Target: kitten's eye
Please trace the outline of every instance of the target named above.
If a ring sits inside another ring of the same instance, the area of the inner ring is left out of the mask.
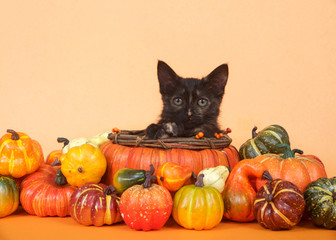
[[[176,98],[173,100],[176,105],[178,106],[182,105],[183,101],[181,98]]]
[[[206,106],[208,102],[207,100],[202,98],[203,99],[198,100],[198,105],[202,107]]]

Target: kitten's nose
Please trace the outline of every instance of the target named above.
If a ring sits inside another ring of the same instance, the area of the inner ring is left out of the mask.
[[[191,117],[192,115],[192,113],[190,109],[189,108],[187,113],[188,117]]]

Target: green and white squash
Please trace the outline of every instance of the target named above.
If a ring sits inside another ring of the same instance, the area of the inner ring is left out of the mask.
[[[246,159],[252,159],[258,156],[269,153],[277,154],[281,154],[285,152],[284,148],[277,146],[280,144],[286,144],[290,145],[289,138],[287,131],[282,127],[278,125],[270,125],[258,133],[256,132],[258,127],[254,127],[252,131],[252,139],[250,139],[243,144],[242,145],[239,150],[239,155],[241,160]]]
[[[325,177],[317,179],[319,180],[314,181],[307,186],[305,191],[304,196],[306,203],[306,209],[308,214],[316,225],[329,229],[336,229],[336,177],[330,178],[323,178]]]
[[[230,172],[228,168],[225,166],[220,165],[220,166],[209,168],[203,169],[203,170],[199,172],[198,177],[202,174],[204,175],[203,180],[204,187],[205,186],[210,186],[215,188],[220,192],[222,193],[224,190],[225,184]]]

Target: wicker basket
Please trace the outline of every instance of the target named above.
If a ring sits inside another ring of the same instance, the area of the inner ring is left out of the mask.
[[[229,136],[225,134],[222,138],[207,138],[203,137],[198,139],[195,137],[175,137],[159,139],[151,139],[147,138],[143,131],[136,131],[122,130],[116,133],[114,132],[110,133],[108,137],[113,143],[126,146],[133,147],[146,147],[168,149],[173,149],[173,148],[194,150],[213,149],[219,149],[224,148],[229,146],[232,140]]]

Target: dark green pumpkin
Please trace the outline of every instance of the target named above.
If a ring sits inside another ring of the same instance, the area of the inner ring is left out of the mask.
[[[125,169],[121,169],[116,172],[113,178],[113,185],[116,189],[119,194],[122,194],[125,190],[134,185],[139,185],[144,184],[146,171],[144,170],[139,170],[127,168],[123,168]]]
[[[252,128],[252,138],[247,141],[240,147],[239,152],[240,159],[252,159],[258,156],[269,153],[278,154],[284,153],[285,149],[276,145],[282,144],[286,144],[290,145],[289,138],[288,134],[284,128],[278,125],[270,125],[258,133],[257,132],[257,127]]]
[[[317,180],[312,182],[307,186],[305,191],[304,196],[306,203],[306,209],[309,215],[317,226],[321,226],[330,229],[336,229],[336,177],[331,178],[320,178]]]

